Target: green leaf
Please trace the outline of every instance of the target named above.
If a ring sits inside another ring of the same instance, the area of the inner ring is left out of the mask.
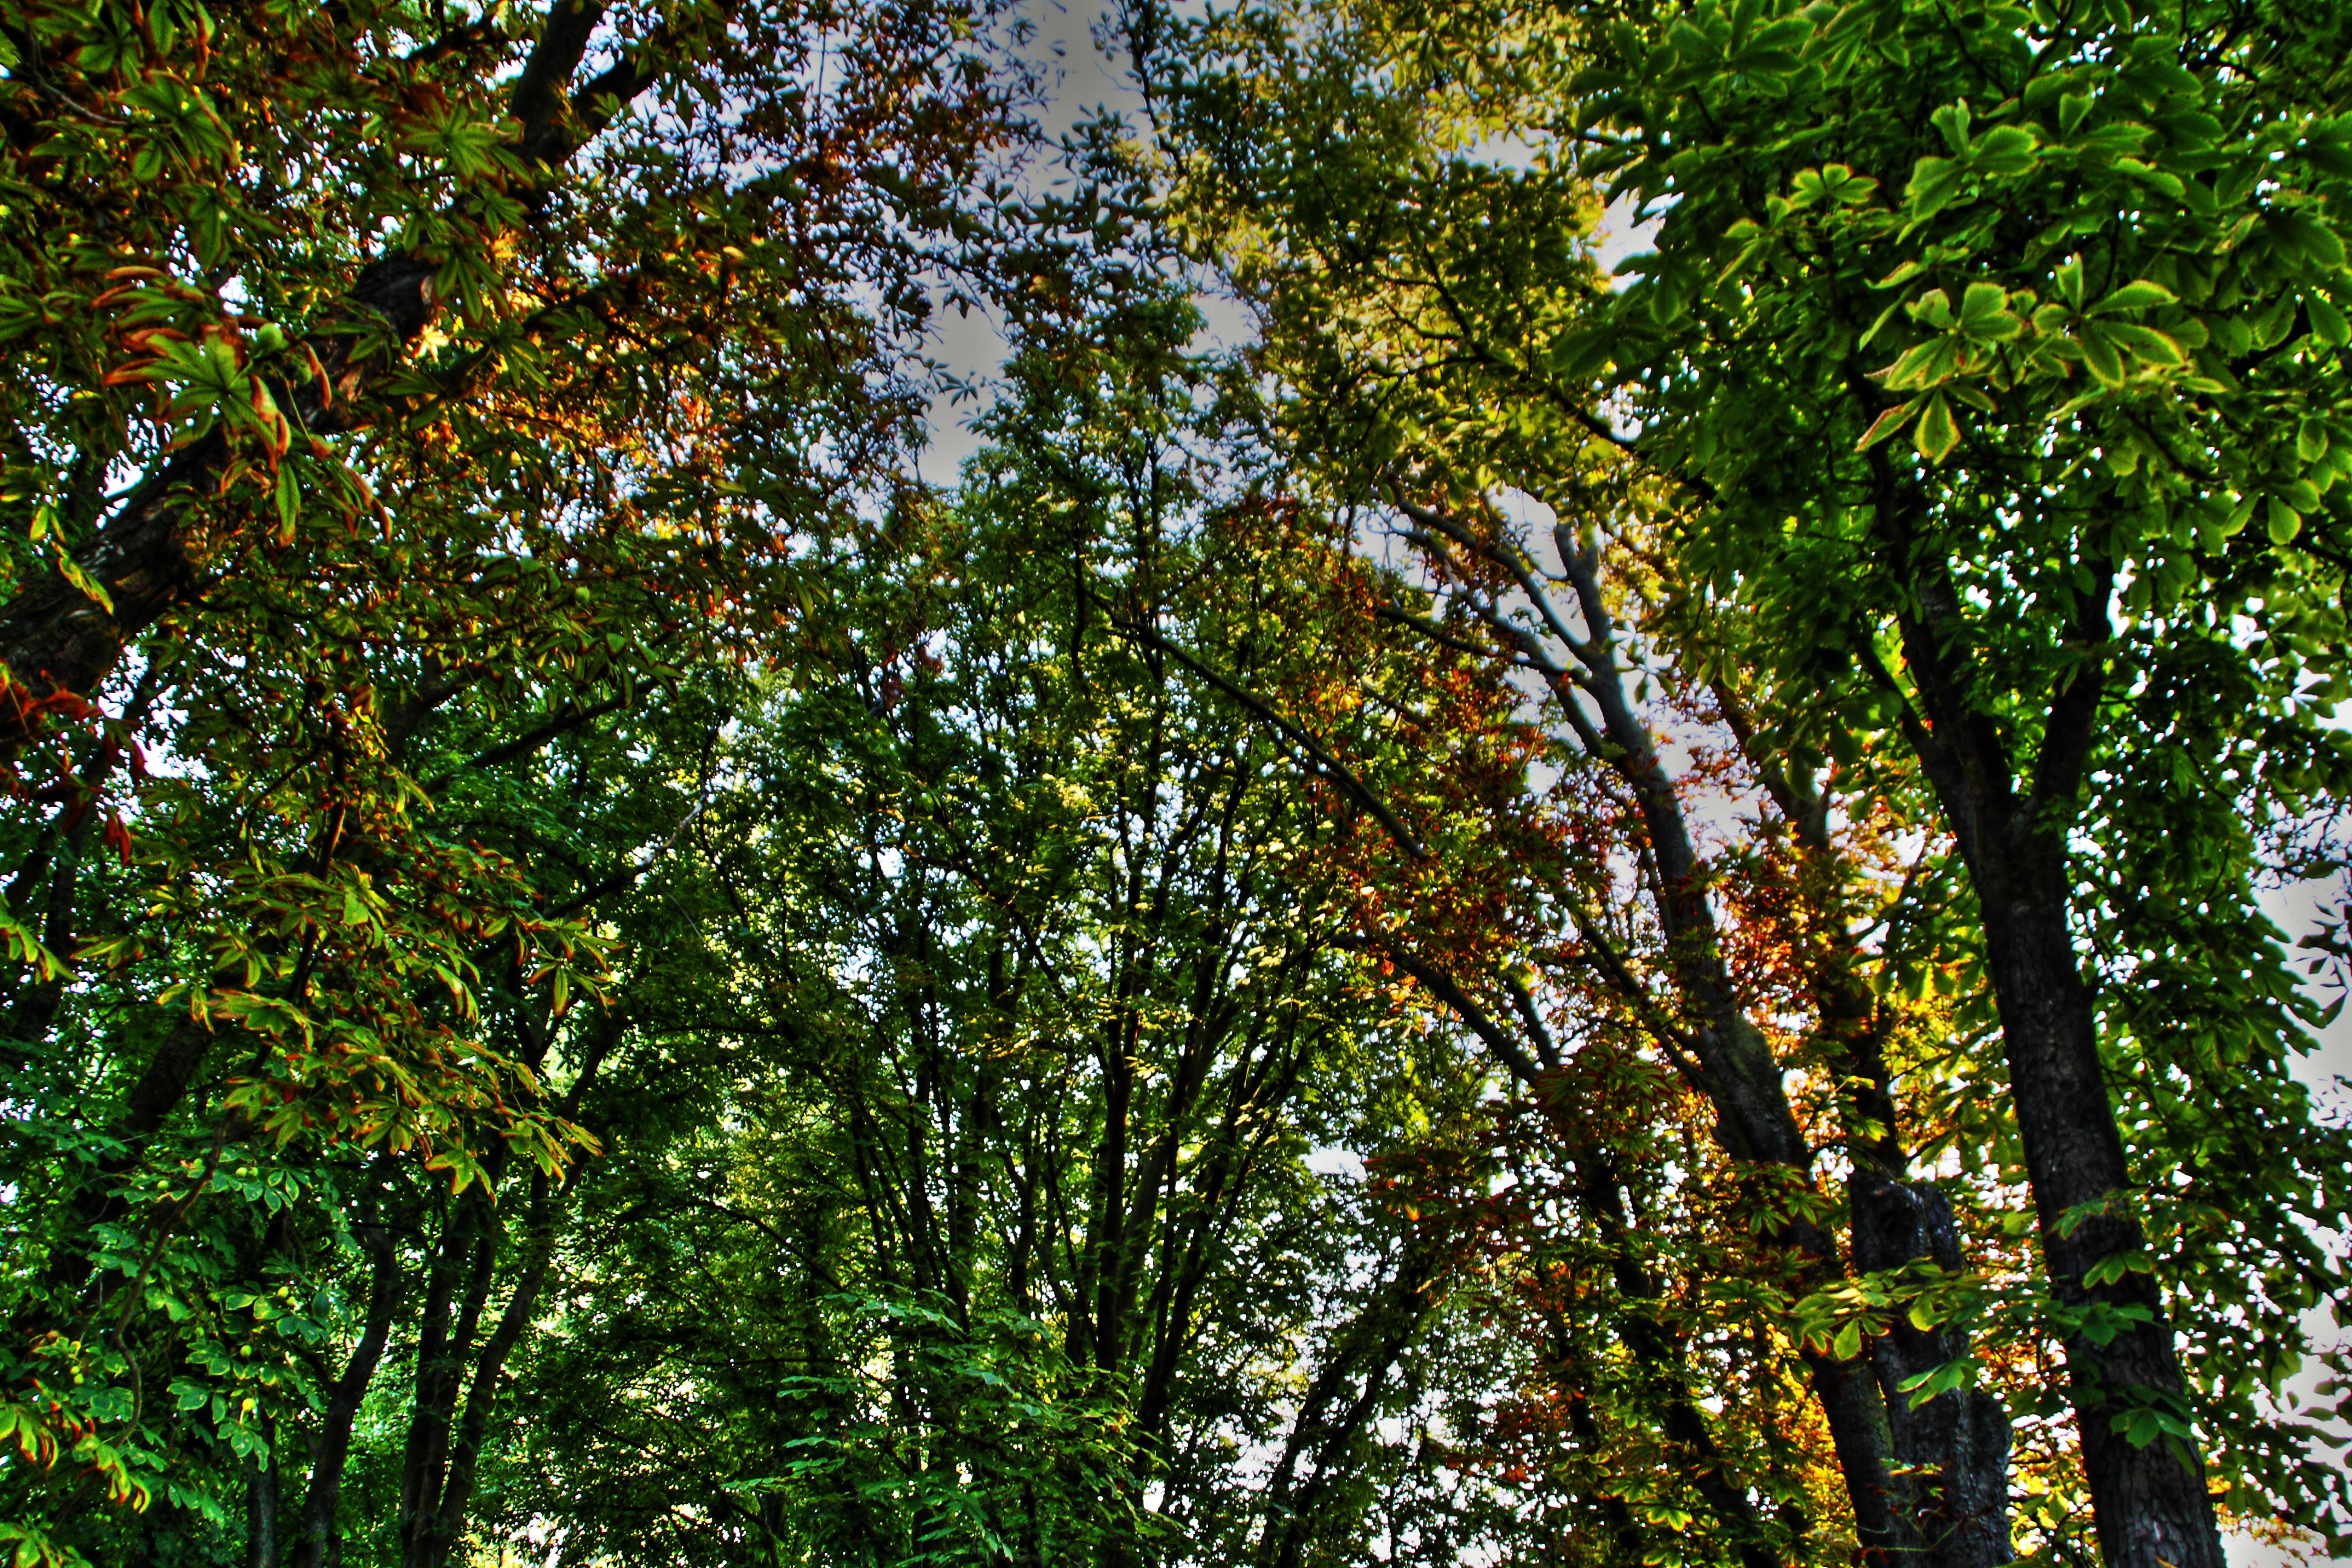
[[[49,540],[58,571],[75,588],[104,608],[110,617],[115,612],[114,605],[105,587],[88,573],[75,557],[64,547],[61,540],[54,536]]]
[[[299,481],[293,463],[288,461],[278,468],[274,485],[275,509],[278,521],[278,541],[281,546],[290,544],[295,537],[300,509]]]
[[[2080,326],[2074,337],[2083,353],[2085,363],[2099,383],[2107,387],[2120,387],[2126,379],[2122,356],[2116,343],[2102,328],[2086,321]]]
[[[1960,432],[1944,394],[1937,393],[1929,398],[1915,435],[1916,448],[1932,462],[1939,464],[1958,447]]]
[[[2270,217],[2271,234],[2283,249],[2295,258],[2323,270],[2340,271],[2347,264],[2346,247],[2336,229],[2313,209],[2294,208],[2274,211]]]
[[[2002,125],[1993,129],[1977,142],[1970,158],[1971,163],[1987,173],[2000,175],[2012,175],[2024,173],[2034,165],[2037,139],[2029,128],[2014,125]]]
[[[2352,325],[2348,325],[2345,314],[2331,301],[2315,291],[2305,295],[2305,304],[2315,334],[2330,347],[2342,348],[2352,342]]]
[[[1905,192],[1909,211],[1915,219],[1923,219],[1932,216],[1948,204],[1959,188],[1965,174],[1958,161],[1941,157],[1926,157],[1918,161]]]
[[[2179,300],[2173,291],[2151,280],[2140,279],[2123,284],[2090,309],[2089,314],[2103,315],[2174,304]]]
[[[2069,305],[2079,310],[2082,306],[2084,289],[2084,268],[2080,258],[2074,258],[2058,268],[2055,277],[2062,296]]]
[[[2008,294],[1999,284],[1982,281],[1969,284],[1964,293],[1958,318],[1959,331],[1980,341],[2008,341],[2021,335],[2025,322],[2007,308]]]
[[[2108,322],[2100,329],[2102,336],[2145,362],[2172,366],[2184,365],[2188,357],[2179,344],[2168,336],[2153,329],[2130,323]]]
[[[2299,534],[2303,521],[2302,514],[2284,500],[2273,496],[2267,502],[2267,532],[2272,543],[2283,546],[2292,542]]]
[[[1897,431],[1917,406],[1918,400],[1915,398],[1887,408],[1880,413],[1856,445],[1855,451],[1865,451]]]

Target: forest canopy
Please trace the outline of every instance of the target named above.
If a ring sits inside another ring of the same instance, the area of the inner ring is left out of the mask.
[[[2338,1080],[2352,917],[2352,11],[2326,0],[1820,1],[1131,0],[1089,17],[1018,0],[0,0],[0,1559],[17,1568],[1467,1564],[2208,1568],[2352,1551],[2352,1086]]]

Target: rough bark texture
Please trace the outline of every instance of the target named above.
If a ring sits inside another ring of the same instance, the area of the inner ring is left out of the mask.
[[[1830,909],[1813,910],[1820,923],[1807,976],[1822,1042],[1841,1084],[1839,1110],[1852,1171],[1847,1183],[1851,1264],[1858,1273],[1883,1273],[1926,1262],[1955,1274],[1965,1263],[1948,1198],[1931,1184],[1913,1182],[1885,1053],[1876,998],[1863,975],[1864,954],[1832,897]],[[1900,1314],[1869,1351],[1890,1427],[1895,1465],[1910,1482],[1899,1504],[1910,1511],[1912,1531],[1935,1568],[1994,1568],[2013,1559],[2008,1491],[2011,1426],[2000,1400],[1979,1390],[1951,1390],[1916,1408],[1903,1384],[1969,1353],[1968,1338],[1953,1330],[1921,1331]],[[1715,689],[1719,706],[1791,833],[1799,853],[1822,886],[1843,879],[1830,826],[1830,802],[1814,777],[1762,751],[1738,693],[1719,683]]]
[[[2095,1213],[2069,1230],[2064,1216],[2121,1197],[2130,1190],[2128,1166],[2100,1066],[2093,1001],[2076,965],[2065,913],[2062,846],[2028,846],[2011,875],[1979,879],[1979,896],[1986,905],[1989,965],[1996,986],[2016,1109],[2050,1279],[2061,1303],[2070,1308],[2141,1309],[2148,1317],[2105,1344],[2079,1332],[2065,1339],[2072,1393],[2104,1555],[2114,1568],[2221,1568],[2224,1561],[2200,1458],[2186,1445],[2162,1439],[2140,1447],[2113,1427],[2120,1414],[2147,1404],[2179,1410],[2185,1384],[2161,1293],[2148,1274],[2133,1271],[2097,1288],[2085,1281],[2096,1263],[2141,1251],[2146,1240],[2137,1221],[2123,1214]]]
[[[2017,1119],[2051,1287],[2064,1309],[2143,1312],[2147,1318],[2103,1343],[2079,1331],[2065,1336],[2071,1391],[2103,1554],[2111,1568],[2223,1568],[2224,1557],[2200,1457],[2191,1445],[2162,1438],[2140,1447],[2114,1427],[2121,1414],[2147,1406],[2185,1414],[2185,1383],[2160,1291],[2147,1274],[2132,1270],[2096,1287],[2087,1281],[2096,1265],[2141,1252],[2146,1241],[2137,1220],[2116,1208],[2131,1191],[2130,1171],[2101,1064],[2095,998],[2081,972],[2069,923],[2068,825],[2096,739],[2114,568],[2090,560],[2091,587],[2080,595],[2065,650],[2073,655],[2045,704],[2041,744],[2029,773],[2019,767],[1996,721],[1973,694],[1975,639],[1946,560],[1911,531],[1906,498],[1882,458],[1879,466],[1879,513],[1890,563],[1908,603],[1899,620],[1905,658],[1917,691],[1918,711],[1905,710],[1906,730],[1936,793],[1978,897]]]
[[[2001,1401],[1978,1390],[1949,1390],[1915,1410],[1901,1384],[1969,1353],[1967,1337],[1950,1330],[1922,1331],[1900,1316],[1871,1349],[1872,1365],[1889,1419],[1895,1464],[1919,1477],[1914,1528],[1937,1568],[1996,1568],[2013,1560],[2008,1490],[2012,1426]],[[1925,1258],[1956,1273],[1963,1262],[1948,1200],[1934,1186],[1890,1180],[1881,1173],[1856,1173],[1852,1195],[1853,1267],[1864,1273],[1893,1269]]]

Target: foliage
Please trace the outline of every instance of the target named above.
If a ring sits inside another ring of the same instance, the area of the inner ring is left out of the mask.
[[[2309,1349],[2304,1313],[2343,1292],[2342,1262],[2314,1233],[2339,1212],[2346,1148],[2290,1067],[2323,1023],[2254,899],[2268,881],[2325,873],[2344,745],[2333,727],[2343,563],[2326,425],[2340,390],[2336,19],[2294,12],[1906,6],[1242,8],[1171,43],[1160,63],[1184,219],[1265,304],[1298,453],[1337,498],[1386,511],[1425,562],[1436,600],[1402,594],[1385,613],[1529,670],[1659,844],[1655,796],[1627,769],[1654,729],[1744,760],[1765,835],[1706,868],[1708,884],[1779,856],[1769,823],[1817,785],[1853,847],[1869,817],[1924,841],[1866,970],[1880,1016],[1924,983],[1954,1000],[1955,1037],[1911,1063],[1897,1137],[1958,1161],[1985,1211],[1973,1256],[2015,1257],[1999,1210],[2031,1188],[2049,1286],[2026,1274],[1922,1313],[2029,1356],[2011,1397],[2029,1425],[2027,1522],[2052,1552],[2075,1551],[2071,1473],[2086,1458],[2111,1561],[2213,1561],[2191,1429],[2235,1510],[2340,1535],[2345,1499],[2284,1384]],[[1861,918],[1861,904],[1739,908],[1729,939],[1762,954]],[[1647,244],[1608,282],[1592,261],[1604,211]],[[1790,1335],[1843,1321],[1830,1349],[1888,1322],[1796,1305]],[[1632,730],[1605,723],[1612,683],[1656,702]],[[1985,1117],[1982,1099],[2015,1080],[2019,1118]],[[1587,655],[1612,617],[1625,639],[1604,667]],[[1605,555],[1623,586],[1586,595]],[[1958,1362],[1909,1386],[1952,1388]]]
[[[2326,1024],[2260,899],[2342,871],[2347,496],[2344,18],[2326,7],[1848,5],[1134,4],[1101,24],[1135,68],[1141,110],[1040,137],[1032,15],[958,1],[546,8],[0,1],[0,1548],[20,1565],[508,1562],[1150,1563],[2079,1562],[2210,1568],[2224,1521],[2340,1546],[2352,1504],[2322,1429],[2347,1380],[2315,1314],[2347,1301],[2340,1227],[2352,1151],[2301,1062]],[[1007,349],[993,378],[958,383],[924,357],[939,305],[991,312]],[[981,449],[946,488],[913,477],[928,399],[974,395]],[[1246,347],[1205,348],[1206,289],[1256,312]]]

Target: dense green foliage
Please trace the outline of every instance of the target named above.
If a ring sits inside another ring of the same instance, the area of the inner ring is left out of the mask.
[[[18,1568],[368,1563],[1588,1563],[2220,1566],[2223,1532],[2334,1550],[2347,1543],[2348,1134],[2311,1058],[2352,962],[2340,924],[2275,930],[2264,896],[2344,886],[2352,344],[2352,23],[2330,5],[1566,5],[1300,0],[1108,15],[1137,101],[1048,144],[1028,12],[955,2],[507,6],[0,1],[0,766],[1,1549]],[[941,304],[998,321],[1006,357],[965,391],[980,449],[946,487],[916,477]],[[1212,347],[1201,291],[1248,307],[1250,342]]]

